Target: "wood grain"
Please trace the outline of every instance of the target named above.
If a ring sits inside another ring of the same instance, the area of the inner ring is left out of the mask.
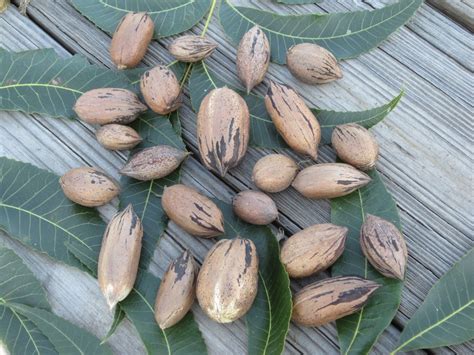
[[[469,48],[473,46],[469,32],[429,6],[424,5],[414,19],[376,49],[355,60],[343,62],[344,79],[329,85],[313,87],[300,83],[289,74],[285,67],[271,64],[268,77],[298,87],[309,105],[342,110],[366,109],[387,101],[402,87],[407,91],[399,107],[382,123],[373,130],[381,146],[381,155],[378,168],[398,204],[410,253],[407,280],[400,309],[392,325],[382,336],[374,349],[374,353],[385,353],[394,348],[400,329],[420,304],[431,286],[449,267],[473,245],[473,201],[457,191],[470,191],[472,158],[468,148],[472,143],[471,110],[472,75],[470,71]],[[108,152],[96,142],[92,127],[80,122],[13,113],[0,112],[0,154],[31,163],[59,174],[73,167],[85,164],[99,166],[115,177],[125,158],[123,153]],[[92,62],[112,67],[107,49],[111,39],[78,13],[68,2],[33,1],[28,10],[29,19],[22,16],[13,8],[0,17],[0,45],[10,50],[53,47],[62,57],[77,53],[85,55]],[[16,250],[46,286],[53,311],[100,336],[105,334],[111,318],[94,279],[71,268],[56,264],[3,235],[0,240]],[[253,187],[250,178],[253,164],[268,151],[250,149],[243,163],[222,180],[211,174],[194,158],[187,161],[184,168],[183,182],[228,202],[236,192]],[[329,221],[329,206],[326,201],[318,202],[305,200],[291,189],[273,196],[280,210],[279,223],[274,225],[290,235],[309,225]],[[169,262],[185,248],[190,248],[200,263],[213,242],[192,237],[171,223],[166,234],[162,237],[155,252],[151,270],[160,277]],[[246,328],[242,321],[225,326],[210,322],[195,305],[193,310],[211,353],[244,353],[246,346]],[[335,325],[315,329],[292,326],[287,341],[285,353],[322,354],[338,353]],[[210,38],[222,44],[207,62],[211,69],[232,83],[237,83],[235,72],[235,46],[221,39],[227,38],[214,18],[207,34]],[[243,4],[272,10],[302,13],[306,11],[341,11],[382,6],[382,1],[359,4],[334,2],[288,8],[261,1],[236,1]],[[125,322],[109,342],[116,353],[134,353],[144,352],[131,323]],[[195,115],[187,101],[181,115],[185,140],[189,149],[199,156],[195,136]],[[153,42],[143,63],[149,65],[173,60],[163,47],[170,39]],[[474,346],[469,344],[434,350],[435,353],[472,353]],[[335,158],[329,147],[323,147],[318,161],[325,162]],[[116,209],[117,201],[99,210],[107,220]],[[291,283],[295,291],[316,278]],[[76,299],[79,291],[85,294],[71,308],[71,300]],[[195,27],[191,32],[200,33],[202,24]],[[257,92],[264,92],[264,84],[257,87]]]

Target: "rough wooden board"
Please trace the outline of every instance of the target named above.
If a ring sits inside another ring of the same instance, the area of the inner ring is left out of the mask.
[[[385,57],[382,54],[379,58],[377,55],[363,63],[369,64],[366,67],[357,65],[357,61],[346,62],[344,65],[355,62],[355,66],[348,66],[348,69],[344,70],[349,71],[349,75],[353,75],[353,78],[344,85],[340,85],[332,90],[329,87],[326,93],[321,93],[321,98],[314,95],[307,95],[310,97],[307,97],[310,101],[327,103],[327,107],[336,107],[328,105],[332,103],[333,95],[337,95],[341,99],[348,99],[347,102],[340,103],[336,102],[335,104],[346,108],[369,107],[370,105],[364,103],[364,95],[357,96],[357,91],[365,90],[365,86],[360,84],[360,76],[364,75],[367,76],[367,70],[370,74],[371,69],[370,65],[373,59],[378,59],[382,62]],[[302,226],[327,219],[328,215],[327,204],[323,203],[306,203],[302,207],[300,199],[291,192],[289,192],[280,197],[278,202],[281,207],[282,212],[289,217],[281,224],[289,231],[296,231]],[[99,41],[100,45],[96,48],[97,43],[93,42],[90,47],[83,39],[74,37],[67,42],[65,41],[68,48],[72,48],[73,45],[79,47],[78,51],[89,55],[90,58],[101,58],[98,60],[109,64],[107,56],[106,48],[108,44],[108,37],[102,34],[89,24],[87,24],[90,28],[80,28],[78,32],[83,34],[88,34],[89,37],[81,37],[88,39],[88,42],[91,42],[90,38],[99,38],[103,41]],[[409,212],[416,204],[410,205],[413,200],[422,206],[417,206],[421,209],[427,209],[425,204],[421,203],[415,199],[410,198],[412,191],[406,191],[403,183],[411,181],[404,177],[403,173],[401,177],[396,176],[400,167],[395,166],[396,169],[393,172],[388,170],[383,172],[390,178],[398,182],[393,184],[393,188],[398,188],[401,186],[397,196],[406,200],[405,206]],[[234,47],[227,45],[216,55],[216,61],[210,62],[214,65],[214,69],[222,69],[224,75],[230,76],[232,72],[232,68],[226,68],[227,66],[231,67],[233,65],[228,62],[235,54]],[[249,184],[248,177],[248,173],[252,165],[250,161],[247,165],[243,166],[227,179],[227,183],[236,189],[240,189],[243,188]],[[438,275],[439,269],[435,276],[429,275],[433,277],[425,280],[427,282],[422,282],[422,286],[415,287],[420,281],[417,274],[422,270],[426,269],[427,266],[422,263],[418,265],[416,259],[412,262],[416,268],[413,273],[413,283],[407,287],[416,291],[421,290],[421,299],[427,290],[427,286],[429,287],[431,281],[435,279]],[[375,75],[382,76],[383,80],[371,82],[369,83],[371,92],[374,96],[378,98],[378,103],[382,102],[382,98],[388,97],[387,93],[384,90],[387,84],[382,81],[387,79],[383,76],[384,70],[383,65],[375,69]],[[80,131],[76,132],[76,138],[74,138],[74,133],[72,129],[70,130],[68,124],[64,124],[65,127],[56,128],[56,121],[54,124],[49,122],[48,120],[44,120],[44,125],[48,127],[47,129],[57,132],[60,137],[62,133],[70,132],[71,140],[66,140],[67,144],[72,144],[84,133]],[[186,136],[192,147],[194,146],[193,141],[193,117],[191,112],[189,112],[184,116],[185,122]],[[429,112],[425,112],[430,106],[422,102],[421,106],[423,108],[420,110],[417,105],[410,105],[409,109],[414,111],[409,116],[404,112],[403,118],[412,118],[414,114],[418,114],[424,118],[429,117]],[[284,69],[277,66],[272,66],[271,74],[279,80],[295,81],[289,77]],[[415,215],[402,216],[404,220],[406,230],[409,234],[406,224],[411,221],[415,227],[419,228],[420,223],[417,219],[419,211],[414,209],[412,211],[416,211]],[[154,50],[152,51],[152,55],[148,57],[150,63],[155,62],[157,57],[163,57],[162,48],[159,46],[154,46]],[[400,132],[392,132],[390,128],[388,132],[382,131],[382,138],[388,141],[392,140],[400,134]],[[116,156],[112,154],[112,158],[107,157],[103,160],[98,158],[108,168],[113,169],[116,164],[107,161],[108,158],[115,162]],[[424,243],[430,240],[430,236],[429,233],[433,232],[429,229],[426,231],[422,229],[423,234],[420,243]],[[94,146],[94,142],[91,137],[89,144],[92,146],[92,150],[83,154],[79,154],[80,157],[82,155],[88,158],[93,156]],[[334,329],[329,328],[328,330],[322,329],[323,335],[326,334],[335,341],[334,334]],[[58,15],[59,22],[55,21],[59,24],[63,21],[66,22],[68,13],[71,14],[70,9],[67,13]],[[306,352],[317,349],[310,346],[313,346],[315,339],[304,344],[310,347],[304,348]],[[354,97],[347,97],[348,93],[344,94],[341,94],[342,91],[348,91],[348,88],[354,88]],[[249,159],[255,159],[262,154],[252,150],[249,155]],[[388,163],[386,159],[385,161],[381,162],[381,168],[387,169],[391,168],[392,162]],[[414,88],[418,85],[422,85],[424,82],[422,78],[414,78]],[[58,32],[53,34],[61,38],[59,34],[68,32],[58,24]],[[431,219],[439,219],[437,215],[439,211],[436,207],[430,220],[430,223],[434,223]],[[446,265],[439,265],[434,261],[435,265],[432,266],[435,268],[441,269],[449,267],[449,265],[446,261]],[[309,334],[307,338],[314,337],[311,330],[304,329],[302,331],[303,335]],[[324,150],[323,159],[327,159],[332,156],[329,150]],[[402,131],[404,134],[411,133],[410,127],[403,127]],[[438,168],[435,163],[433,166],[429,168],[427,173],[431,173]],[[387,159],[391,159],[393,158],[391,149],[387,149]],[[51,21],[55,20],[53,15],[49,23],[46,18],[42,24],[53,25]],[[216,38],[223,35],[218,31],[210,33]],[[392,127],[397,128],[401,123],[396,119]],[[78,144],[79,152],[83,151],[85,146],[82,144]],[[409,171],[407,175],[413,174],[415,181],[419,181],[419,177]],[[454,260],[456,255],[448,255],[446,260]],[[453,110],[452,112],[448,112],[448,117],[452,118],[456,112]],[[413,241],[415,241],[417,229],[416,231],[414,228],[412,236]],[[203,172],[203,179],[209,179],[209,176],[206,176],[207,172]],[[74,24],[78,21],[73,17],[69,20]],[[419,299],[414,298],[414,305],[419,304]],[[448,243],[447,247],[448,251],[454,247]],[[455,237],[455,234],[454,237],[449,236],[445,238],[449,241]],[[437,251],[445,249],[436,247],[435,245],[434,250]],[[305,208],[312,208],[316,211],[306,211]],[[393,70],[397,70],[404,67],[401,64],[400,67],[397,67]],[[431,89],[430,85],[426,84],[425,89]],[[178,232],[177,237],[181,238],[183,234]],[[399,160],[403,162],[406,158],[402,156]],[[379,348],[377,349],[385,349],[390,348],[390,346]],[[101,156],[100,148],[95,147]],[[28,156],[28,149],[25,149],[25,155]],[[419,251],[423,257],[424,251],[423,250],[419,250]],[[441,232],[443,234],[445,226],[442,226]],[[417,98],[412,98],[412,104],[414,100],[417,103]],[[412,137],[410,141],[416,140],[417,137]],[[297,336],[296,339],[301,341],[301,336]],[[95,31],[93,37],[89,31]],[[423,154],[429,155],[431,152],[423,152]],[[439,107],[431,109],[435,112]],[[303,210],[303,214],[298,216],[301,210]],[[456,132],[455,137],[462,132]],[[48,15],[51,16],[51,11],[48,11]],[[291,201],[288,204],[286,201],[287,199]],[[453,233],[458,233],[454,228]],[[32,37],[29,33],[26,37]],[[28,125],[26,122],[25,126],[29,129]],[[467,218],[464,214],[461,218]],[[290,333],[290,339],[294,338]],[[226,63],[226,65],[218,64],[219,63]],[[45,163],[48,160],[46,155]],[[326,346],[321,349],[328,349]],[[43,44],[43,39],[39,43]],[[75,39],[78,43],[73,43]],[[193,170],[193,176],[196,174]],[[465,235],[469,236],[469,232]],[[190,239],[194,241],[194,237]],[[421,245],[420,249],[422,249],[423,245]],[[294,287],[298,287],[298,285],[294,285]],[[439,96],[442,97],[442,92]],[[380,130],[377,127],[377,132]],[[310,90],[314,92],[313,88]],[[461,209],[461,211],[467,211],[462,209]],[[399,317],[404,315],[402,313]],[[375,102],[375,99],[371,101]],[[49,127],[50,124],[53,127]],[[297,208],[294,211],[293,208]],[[365,55],[362,59],[366,57]]]
[[[429,3],[446,13],[454,19],[460,23],[464,25],[471,30],[474,31],[474,0],[428,0]]]

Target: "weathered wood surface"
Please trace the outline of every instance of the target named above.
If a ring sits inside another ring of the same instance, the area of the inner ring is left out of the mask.
[[[472,31],[474,30],[474,0],[428,0],[428,2],[445,12],[454,19],[463,24]]]
[[[381,157],[377,166],[398,204],[410,251],[409,266],[401,307],[392,325],[381,337],[373,353],[384,354],[393,348],[402,327],[420,304],[433,283],[474,244],[472,212],[472,89],[473,85],[472,36],[466,29],[432,7],[423,5],[416,17],[376,49],[357,59],[343,62],[344,80],[314,88],[297,82],[284,67],[272,64],[268,76],[299,87],[306,100],[313,106],[344,110],[366,109],[387,101],[403,87],[407,92],[399,107],[383,122],[373,129],[381,146]],[[93,127],[74,121],[14,113],[0,112],[0,154],[36,165],[60,174],[71,168],[85,164],[99,166],[115,176],[125,160],[124,154],[105,151],[95,140]],[[34,0],[28,10],[29,19],[21,16],[14,7],[0,17],[0,46],[10,50],[53,47],[62,57],[77,53],[85,55],[90,61],[112,67],[107,49],[111,38],[83,17],[66,1]],[[2,233],[0,242],[16,250],[44,284],[54,311],[64,317],[100,336],[104,336],[112,318],[92,278],[67,266],[57,264],[23,246]],[[188,159],[184,167],[183,181],[221,199],[229,200],[235,192],[252,187],[250,179],[253,163],[266,152],[251,148],[243,163],[222,180],[207,172],[195,158]],[[288,236],[308,225],[329,220],[329,206],[327,202],[304,200],[293,189],[274,195],[281,214],[277,228],[282,228]],[[246,332],[244,322],[223,326],[211,323],[195,305],[193,309],[211,354],[245,353]],[[157,246],[151,268],[160,277],[170,260],[187,246],[200,262],[213,242],[191,237],[172,224]],[[285,353],[324,354],[338,353],[337,336],[334,324],[320,329],[301,328],[291,325]],[[303,13],[309,11],[333,12],[378,7],[389,1],[370,0],[363,3],[333,2],[289,8],[262,1],[235,1],[243,4],[280,11]],[[235,47],[225,41],[208,62],[211,68],[231,82],[235,82]],[[110,344],[117,353],[129,354],[142,353],[144,349],[132,325],[126,321],[111,339]],[[195,116],[188,102],[182,114],[184,136],[189,149],[198,157],[195,136]],[[169,39],[153,43],[144,61],[145,65],[172,61],[164,48]],[[474,353],[474,345],[470,343],[449,348],[435,349],[435,353]],[[207,34],[220,43],[226,36],[214,18]],[[318,160],[322,162],[335,158],[329,147],[324,147]],[[118,205],[115,201],[100,210],[106,220]],[[312,279],[292,283],[292,289],[297,290]],[[191,30],[200,34],[202,24]]]

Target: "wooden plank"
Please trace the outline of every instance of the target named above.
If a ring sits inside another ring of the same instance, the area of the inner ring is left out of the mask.
[[[421,147],[411,148],[410,143],[425,141],[421,138],[423,133],[438,133],[436,127],[423,127],[425,119],[430,117],[431,111],[435,114],[435,119],[442,118],[442,114],[436,114],[441,107],[441,103],[431,108],[427,102],[438,94],[441,99],[444,91],[435,89],[421,77],[415,76],[410,84],[416,89],[426,89],[422,92],[429,92],[431,96],[420,103],[417,96],[410,96],[407,106],[402,113],[400,119],[406,127],[398,127],[402,124],[397,122],[386,127],[382,125],[376,129],[379,139],[383,140],[382,146],[391,143],[392,147],[386,149],[382,157],[381,166],[382,171],[390,180],[391,188],[396,189],[396,195],[402,209],[410,212],[402,216],[410,245],[418,240],[420,244],[415,251],[421,255],[414,254],[410,261],[410,268],[415,268],[407,283],[407,287],[409,294],[404,296],[413,299],[413,307],[419,306],[420,301],[431,283],[438,277],[441,272],[449,266],[449,261],[454,260],[471,241],[468,226],[463,231],[464,236],[458,241],[459,226],[441,225],[439,229],[432,227],[438,227],[438,221],[442,218],[446,220],[445,215],[439,216],[446,201],[442,201],[438,206],[432,206],[430,200],[419,201],[420,193],[416,188],[424,178],[417,175],[418,165],[408,167],[408,171],[404,171],[404,165],[412,159],[431,157],[435,159],[437,152],[433,153],[426,148],[416,157],[412,155]],[[386,59],[391,57],[377,51],[376,55],[360,65],[359,61],[346,62],[344,69],[348,73],[345,78],[346,82],[331,88],[325,86],[323,92],[315,96],[313,88],[308,87],[307,101],[322,103],[331,108],[334,103],[334,97],[342,97],[341,92],[346,91],[345,100],[348,93],[354,95],[345,102],[335,102],[342,108],[352,108],[367,107],[377,101],[387,98],[386,87],[387,74],[383,65]],[[87,54],[90,58],[110,65],[106,49],[108,45],[109,38],[88,23],[83,27],[78,28],[75,33],[82,34],[82,38],[78,35],[72,38],[62,37],[73,32],[67,30],[67,22],[77,24],[84,20],[65,4],[63,8],[57,5],[52,11],[38,0],[39,11],[34,7],[30,13],[37,20],[43,16],[40,22],[44,25],[71,50]],[[293,232],[304,226],[328,219],[328,207],[326,202],[319,203],[304,201],[291,190],[275,197],[283,216],[281,225],[289,232]],[[262,155],[261,151],[251,150],[245,163],[241,168],[235,170],[226,181],[235,191],[251,186],[248,176],[254,161]],[[228,59],[235,57],[235,50],[232,45],[225,44],[216,55],[216,60],[210,60],[212,69],[216,70],[233,80],[233,66]],[[433,265],[426,265],[428,253],[423,250],[424,244],[432,240],[433,230],[439,230],[440,237],[447,245],[433,246],[433,251],[446,250],[453,253],[447,255],[442,265],[433,261]],[[183,115],[187,142],[192,150],[196,151],[194,137],[194,114],[189,110]],[[67,139],[67,144],[74,144],[79,137],[74,137],[74,132],[69,132],[69,122],[62,127],[57,127],[49,121],[42,123],[49,131],[54,131],[56,135],[61,136],[65,133],[70,135],[72,139]],[[451,132],[452,128],[447,127],[442,133],[448,135],[438,151],[442,151],[447,147],[453,154],[468,141],[460,142],[459,147],[449,147],[454,143],[448,140],[450,134],[458,140],[462,130]],[[147,59],[149,64],[154,63],[158,60],[167,59],[162,47],[158,45],[154,45]],[[293,81],[295,85],[299,85],[287,74],[285,69],[273,65],[269,74],[278,80]],[[453,108],[444,112],[449,119],[460,117],[460,124],[466,123],[466,116],[458,116],[460,108],[456,104],[451,97]],[[412,73],[395,60],[388,63],[395,66],[392,70],[396,73],[402,70],[402,77],[408,76]],[[466,204],[460,203],[459,215],[448,219],[468,220]],[[438,173],[439,165],[438,161],[433,161],[428,167],[424,167],[426,175],[434,172]],[[411,304],[407,304],[405,309],[403,307],[397,318],[402,324],[406,318],[405,313],[413,309]],[[294,335],[290,334],[289,338],[300,340],[303,336],[314,337],[312,330],[302,329],[302,335]],[[321,330],[322,334],[336,342],[333,327]],[[333,153],[328,149],[324,149],[322,153],[322,161],[333,158]],[[306,350],[314,349],[314,340],[298,345]],[[420,280],[419,272],[426,272],[432,268],[437,272]],[[209,34],[217,39],[225,35],[218,31],[218,27]],[[372,79],[365,87],[359,83],[361,77]],[[100,163],[105,165],[112,170],[115,163],[106,162],[108,157]],[[419,135],[411,136],[420,126],[424,129]],[[374,70],[371,66],[373,60],[377,60],[380,64]],[[94,155],[93,150],[80,155],[87,157]],[[450,182],[454,178],[446,174],[445,181]],[[392,340],[382,349],[391,349]],[[84,149],[83,144],[78,144],[78,153]],[[441,195],[449,194],[450,189],[446,189]],[[458,202],[448,201],[447,203],[455,206]],[[293,283],[293,287],[297,289],[300,285]],[[412,123],[416,118],[420,117],[419,121]],[[177,239],[182,238],[181,234],[177,234]],[[384,80],[376,80],[381,76]],[[90,145],[94,146],[92,138]],[[115,154],[111,157],[115,161]],[[386,341],[382,339],[381,345]],[[49,19],[43,14],[48,14]],[[27,37],[34,35],[29,33]],[[350,79],[346,81],[348,74]],[[410,147],[409,151],[404,147]],[[421,259],[422,263],[416,261]],[[39,15],[33,12],[38,11]],[[371,96],[365,93],[370,92]],[[448,232],[445,236],[446,228]]]
[[[474,31],[474,1],[470,0],[428,0],[428,2],[442,11],[445,12],[454,19],[468,28],[472,31]]]

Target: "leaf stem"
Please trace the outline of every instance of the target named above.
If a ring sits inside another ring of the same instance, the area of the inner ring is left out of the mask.
[[[211,6],[210,10],[202,32],[201,35],[201,37],[204,37],[206,33],[210,23],[212,17],[217,3],[217,0],[213,0]]]

